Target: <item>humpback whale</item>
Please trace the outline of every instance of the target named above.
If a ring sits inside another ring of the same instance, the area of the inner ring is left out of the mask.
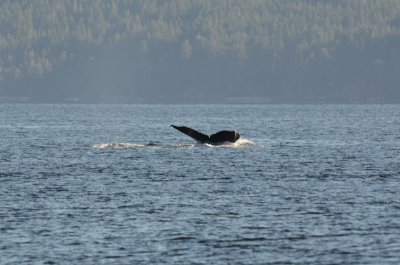
[[[170,126],[194,139],[200,143],[205,143],[209,144],[214,145],[222,144],[228,142],[234,143],[240,138],[240,134],[239,133],[235,131],[231,131],[223,130],[209,136],[199,132],[191,128],[184,126],[180,126],[172,125]]]

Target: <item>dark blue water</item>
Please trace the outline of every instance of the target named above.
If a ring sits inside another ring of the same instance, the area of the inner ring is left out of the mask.
[[[400,264],[400,106],[394,105],[109,105],[4,105],[0,106],[0,264],[328,264]],[[217,147],[195,144],[192,139],[169,127],[170,124],[187,125],[208,134],[224,129],[235,129],[241,133],[242,139],[239,143]]]

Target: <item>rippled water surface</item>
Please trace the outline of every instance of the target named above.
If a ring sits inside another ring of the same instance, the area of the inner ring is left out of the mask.
[[[95,105],[3,105],[0,110],[0,264],[400,264],[400,106],[392,105]],[[218,147],[196,144],[192,139],[168,126],[172,124],[187,125],[208,134],[224,129],[238,130],[242,137],[238,143]]]

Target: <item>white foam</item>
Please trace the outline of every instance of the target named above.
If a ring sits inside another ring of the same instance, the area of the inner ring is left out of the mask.
[[[240,147],[244,147],[257,146],[257,144],[247,139],[239,139],[238,141],[233,144],[236,145]]]
[[[257,144],[249,140],[245,139],[240,139],[234,143],[227,142],[219,145],[204,144],[207,146],[210,147],[221,147],[236,148],[253,147],[257,146]]]
[[[165,147],[180,148],[193,148],[197,146],[197,144],[174,144],[172,145],[168,145]]]
[[[142,144],[124,143],[103,143],[101,144],[95,144],[91,147],[96,148],[102,149],[109,148],[135,148],[142,147],[146,146]]]

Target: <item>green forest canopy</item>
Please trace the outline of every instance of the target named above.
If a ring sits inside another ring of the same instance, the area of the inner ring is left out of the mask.
[[[73,0],[69,1],[51,0],[5,0],[0,2],[0,79],[9,78],[21,78],[34,75],[41,76],[50,72],[59,65],[78,58],[90,58],[90,50],[122,43],[131,43],[149,54],[159,45],[168,44],[180,49],[182,57],[189,61],[195,54],[205,54],[213,57],[227,54],[236,56],[242,60],[247,60],[249,54],[254,50],[278,56],[289,51],[305,62],[317,56],[329,59],[333,52],[346,42],[356,47],[361,47],[367,43],[400,37],[400,1],[396,0],[204,0],[115,0],[111,1],[97,0]]]

